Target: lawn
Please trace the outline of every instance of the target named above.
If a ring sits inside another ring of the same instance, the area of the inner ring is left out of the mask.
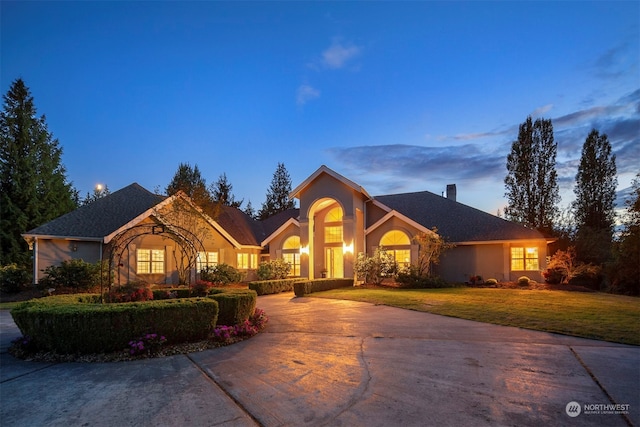
[[[353,300],[372,303],[490,323],[628,344],[640,345],[640,298],[608,294],[560,291],[475,288],[422,289],[418,290],[397,289],[360,288],[354,287],[315,293],[308,295],[314,297]]]

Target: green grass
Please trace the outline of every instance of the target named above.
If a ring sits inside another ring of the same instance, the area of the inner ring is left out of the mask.
[[[342,288],[334,290],[309,294],[313,297],[352,300],[384,305],[483,322],[562,334],[627,344],[640,345],[640,298],[600,293],[590,293],[559,291],[471,288],[423,289],[417,290],[397,289]]]
[[[20,302],[0,302],[0,309],[6,309],[8,310],[14,308]]]

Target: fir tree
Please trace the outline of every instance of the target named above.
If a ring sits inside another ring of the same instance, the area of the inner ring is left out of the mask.
[[[518,222],[547,234],[551,234],[553,227],[553,221],[557,214],[560,199],[557,181],[557,173],[555,169],[557,148],[554,138],[551,120],[537,119],[534,123],[530,116],[520,125],[518,139],[512,143],[511,151],[507,158],[507,167],[508,173],[505,179],[506,196],[508,200],[508,205],[503,212],[507,219]]]
[[[278,167],[274,173],[271,184],[266,195],[266,200],[263,204],[258,214],[259,219],[265,219],[273,215],[295,207],[294,200],[289,198],[289,194],[291,191],[291,179],[288,172],[285,167],[284,163],[278,163]]]
[[[216,209],[213,202],[213,199],[206,185],[206,180],[202,177],[198,166],[191,167],[188,163],[181,163],[178,168],[172,180],[166,188],[166,194],[170,196],[180,191],[184,192],[194,203],[212,217],[215,217]]]
[[[38,118],[33,98],[28,88],[21,79],[16,79],[3,97],[4,103],[0,119],[0,264],[16,263],[25,266],[30,265],[30,257],[27,245],[20,235],[76,208],[79,197],[77,192],[67,180],[65,168],[62,163],[62,149],[58,142],[48,130],[44,115]]]
[[[615,222],[615,202],[617,182],[616,158],[606,134],[601,135],[595,128],[589,134],[584,143],[574,190],[576,197],[573,206],[577,229],[577,244],[578,258],[584,262],[602,263],[609,257]]]
[[[243,200],[237,201],[236,202],[235,197],[232,192],[233,187],[231,183],[227,179],[226,173],[222,173],[217,182],[212,186],[211,191],[212,197],[214,201],[222,205],[238,208],[242,205]]]

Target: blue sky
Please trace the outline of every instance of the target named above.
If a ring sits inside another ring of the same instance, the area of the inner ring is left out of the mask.
[[[208,184],[225,172],[237,199],[250,200],[256,210],[262,203],[278,162],[284,162],[295,186],[324,164],[363,186],[372,195],[426,190],[441,194],[449,183],[457,184],[458,201],[492,213],[505,206],[504,185],[506,157],[520,125],[528,116],[552,119],[558,147],[557,165],[563,206],[571,201],[581,146],[592,127],[608,135],[617,156],[619,190],[627,187],[640,166],[640,3],[636,1],[580,2],[508,1],[470,2],[1,2],[0,88],[4,95],[15,78],[21,77],[32,91],[39,114],[46,114],[48,128],[60,142],[68,177],[83,196],[98,183],[107,184],[112,192],[135,181],[149,189],[165,189],[180,163],[197,164]]]

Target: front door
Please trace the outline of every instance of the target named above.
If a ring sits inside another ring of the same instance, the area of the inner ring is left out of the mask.
[[[327,272],[327,278],[342,278],[344,274],[343,267],[343,249],[340,247],[325,247],[325,268]]]

